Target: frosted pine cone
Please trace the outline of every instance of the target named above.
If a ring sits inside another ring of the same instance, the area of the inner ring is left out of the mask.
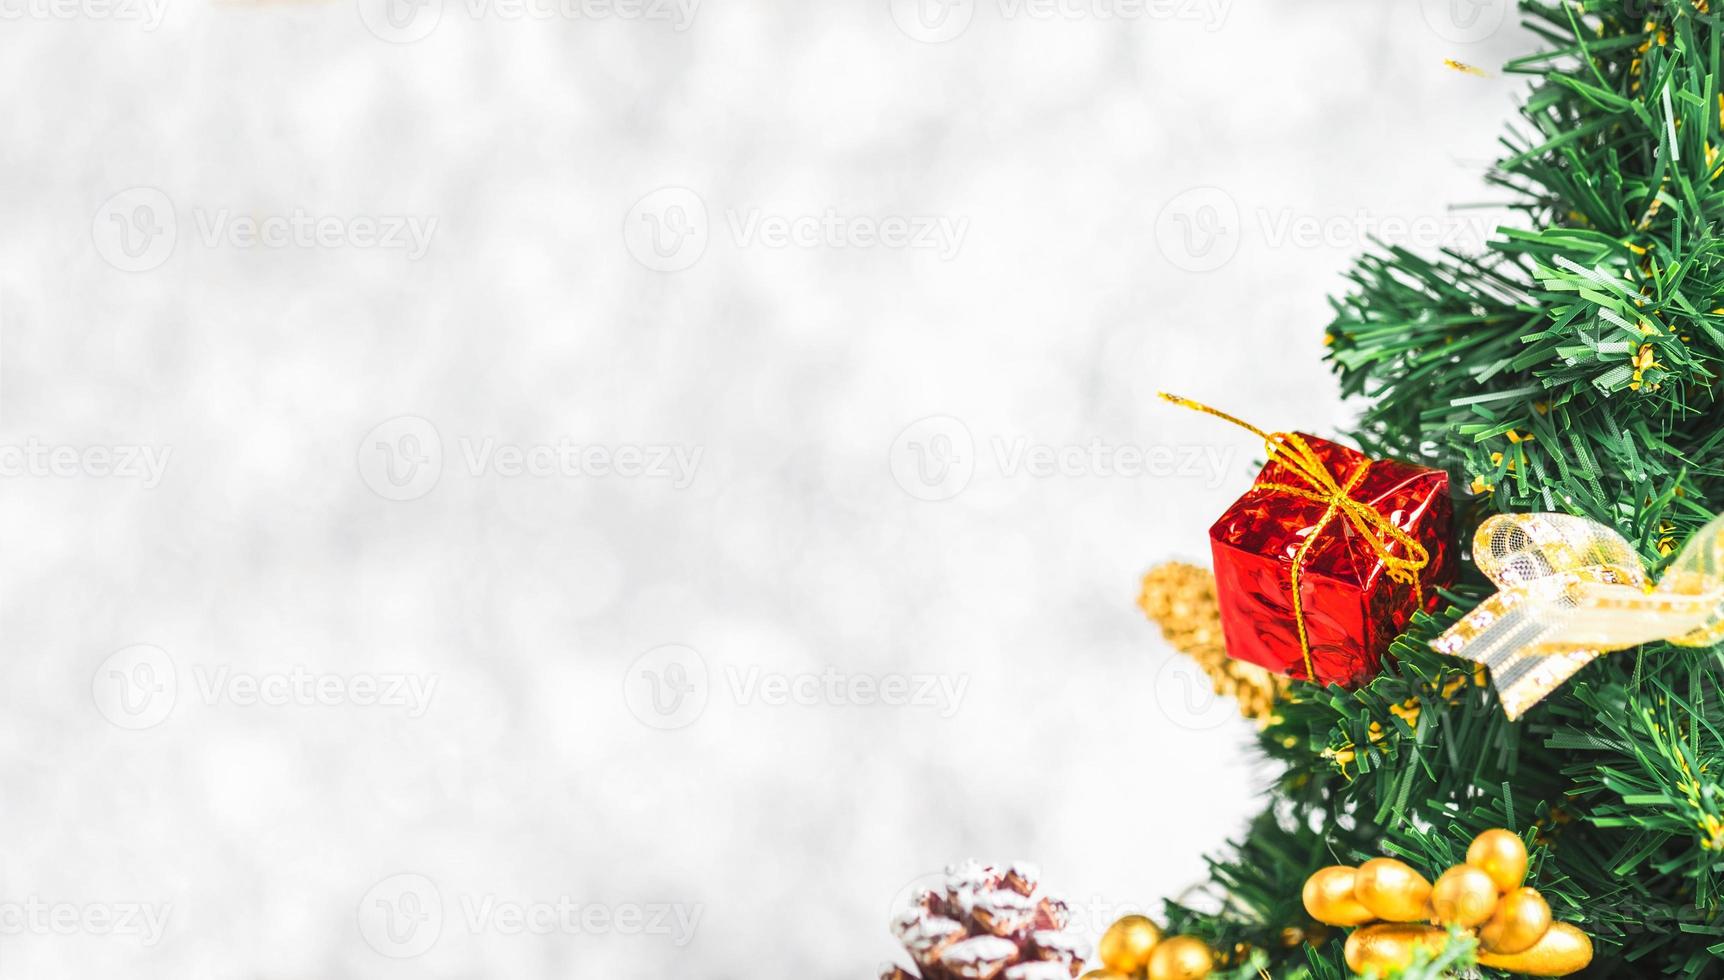
[[[1059,900],[1035,895],[1038,873],[1032,865],[1017,863],[1004,870],[971,861],[947,868],[943,889],[923,889],[894,921],[891,929],[905,947],[920,973],[893,966],[885,967],[880,980],[1022,980],[1071,980],[1081,974],[1087,947],[1079,938],[1064,931],[1070,918],[1066,904]]]

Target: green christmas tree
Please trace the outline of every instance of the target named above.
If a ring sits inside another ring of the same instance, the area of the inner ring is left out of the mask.
[[[1531,77],[1529,94],[1489,179],[1525,218],[1520,227],[1502,229],[1483,254],[1421,255],[1396,247],[1359,259],[1328,328],[1329,357],[1345,392],[1370,402],[1353,436],[1366,451],[1448,469],[1454,482],[1460,543],[1490,514],[1555,510],[1614,526],[1657,573],[1695,530],[1724,510],[1724,135],[1724,10],[1711,12],[1708,0],[1578,0],[1560,4],[1523,2],[1523,15],[1546,49],[1504,68]],[[1342,930],[1314,927],[1301,902],[1300,885],[1318,867],[1391,855],[1433,873],[1462,860],[1472,835],[1495,826],[1532,836],[1532,884],[1561,919],[1591,935],[1596,956],[1585,977],[1724,977],[1724,660],[1719,650],[1654,644],[1597,659],[1516,723],[1508,721],[1482,670],[1430,651],[1430,641],[1494,589],[1469,563],[1441,613],[1420,617],[1394,645],[1395,664],[1357,691],[1297,683],[1262,732],[1262,750],[1285,765],[1271,804],[1230,851],[1211,862],[1214,881],[1229,897],[1220,913],[1169,906],[1169,929],[1202,936],[1243,976],[1346,978]],[[1436,961],[1409,969],[1408,977],[1450,975],[1471,965],[1470,942],[1458,940]]]

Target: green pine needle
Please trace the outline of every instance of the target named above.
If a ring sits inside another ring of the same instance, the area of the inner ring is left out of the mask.
[[[1654,567],[1724,506],[1724,89],[1724,11],[1693,0],[1583,0],[1568,3],[1522,2],[1523,15],[1547,48],[1505,67],[1530,78],[1530,91],[1489,180],[1521,216],[1478,255],[1385,248],[1357,260],[1328,329],[1330,360],[1344,392],[1370,402],[1353,434],[1364,450],[1449,470],[1457,500],[1460,543],[1490,513],[1555,509],[1616,526]],[[1272,977],[1344,978],[1343,931],[1313,924],[1303,910],[1299,886],[1317,868],[1393,854],[1433,876],[1461,859],[1473,834],[1506,825],[1532,842],[1531,884],[1595,942],[1589,977],[1724,978],[1724,735],[1708,712],[1724,701],[1724,653],[1656,645],[1599,659],[1526,716],[1510,724],[1474,666],[1431,653],[1428,643],[1490,589],[1469,564],[1442,614],[1417,617],[1382,674],[1356,691],[1299,684],[1260,737],[1263,751],[1285,765],[1269,807],[1210,870],[1231,899],[1213,914],[1169,904],[1170,927],[1204,937],[1235,966],[1254,961]],[[1452,948],[1403,974],[1417,979],[1451,974],[1471,962],[1471,951]]]

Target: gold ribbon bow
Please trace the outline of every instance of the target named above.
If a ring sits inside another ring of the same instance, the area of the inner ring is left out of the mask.
[[[1724,639],[1724,517],[1715,518],[1691,538],[1655,587],[1634,547],[1613,529],[1589,519],[1554,513],[1495,515],[1480,526],[1474,541],[1474,562],[1500,588],[1431,644],[1436,651],[1472,660],[1488,667],[1508,719],[1515,720],[1597,656],[1659,640],[1686,647],[1707,647]]]
[[[1255,483],[1254,488],[1273,490],[1326,505],[1323,513],[1309,531],[1293,559],[1290,574],[1290,595],[1307,681],[1316,679],[1300,588],[1301,572],[1306,556],[1324,530],[1337,515],[1348,521],[1383,564],[1392,580],[1411,583],[1416,594],[1423,595],[1418,573],[1430,563],[1429,553],[1422,544],[1368,504],[1350,497],[1352,492],[1363,480],[1372,462],[1367,458],[1344,480],[1339,480],[1327,467],[1319,454],[1298,434],[1287,432],[1269,433],[1220,410],[1177,395],[1161,392],[1160,397],[1175,404],[1225,420],[1264,439],[1269,461],[1278,462],[1300,479],[1304,486],[1272,482]],[[1403,555],[1394,554],[1395,545],[1400,545]]]

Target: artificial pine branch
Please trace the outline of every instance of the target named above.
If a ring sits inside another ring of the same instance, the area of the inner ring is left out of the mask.
[[[1522,217],[1477,255],[1386,248],[1357,260],[1328,329],[1329,357],[1345,393],[1369,399],[1354,435],[1365,450],[1450,470],[1463,542],[1489,513],[1543,510],[1580,514],[1618,528],[1655,567],[1724,505],[1724,59],[1724,19],[1703,0],[1588,0],[1565,3],[1522,2],[1526,22],[1547,48],[1506,65],[1532,84],[1490,180]],[[1346,977],[1338,932],[1311,923],[1298,901],[1301,882],[1318,867],[1391,854],[1431,872],[1463,860],[1467,841],[1489,826],[1536,830],[1531,877],[1557,915],[1591,934],[1596,957],[1587,977],[1724,977],[1724,652],[1655,645],[1598,659],[1517,723],[1509,723],[1474,665],[1432,654],[1427,643],[1484,594],[1476,573],[1466,575],[1439,616],[1419,618],[1394,647],[1395,663],[1357,691],[1297,684],[1261,733],[1262,751],[1286,765],[1269,808],[1211,872],[1229,897],[1218,913],[1168,906],[1173,927],[1266,959],[1270,976],[1318,980]],[[1456,964],[1417,967],[1432,976]]]

